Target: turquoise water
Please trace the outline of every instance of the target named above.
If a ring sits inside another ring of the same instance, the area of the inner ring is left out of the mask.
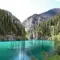
[[[41,56],[40,55],[41,52],[43,51],[50,52],[51,49],[53,52],[54,46],[54,42],[53,41],[43,40],[27,40],[25,41],[12,41],[0,42],[0,60],[31,60],[31,56],[33,56],[37,58],[38,60],[42,60]]]

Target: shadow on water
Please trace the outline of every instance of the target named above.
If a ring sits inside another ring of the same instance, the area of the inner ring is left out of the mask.
[[[54,46],[53,42],[52,41],[48,41],[44,40],[45,41],[39,40],[33,40],[35,41],[29,40],[31,41],[20,41],[6,42],[0,42],[0,60],[31,60],[31,56],[33,56],[37,58],[38,60],[42,60],[40,53],[44,50],[44,51],[49,52],[51,50],[53,50]]]

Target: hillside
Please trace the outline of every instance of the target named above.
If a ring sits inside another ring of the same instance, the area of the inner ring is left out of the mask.
[[[56,15],[56,14],[60,13],[60,8],[56,8],[52,9],[40,14],[34,14],[26,19],[27,20],[24,20],[23,24],[28,31],[33,29],[35,26],[36,25],[40,23],[40,21],[45,21],[50,19]]]
[[[37,28],[36,26],[34,30],[38,35],[40,40],[41,39],[45,39],[56,40],[60,40],[60,38],[56,37],[59,35],[60,37],[60,13],[58,14],[49,20],[45,21],[41,21],[39,25],[37,25]]]
[[[18,19],[8,11],[0,9],[0,40],[10,40],[23,39],[25,38],[25,29],[23,25],[21,23],[19,19]]]

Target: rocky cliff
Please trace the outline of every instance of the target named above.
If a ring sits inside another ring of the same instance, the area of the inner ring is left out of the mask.
[[[38,27],[40,23],[40,22],[45,21],[43,22],[51,20],[53,17],[60,13],[60,8],[55,8],[50,10],[49,10],[46,12],[39,14],[34,14],[26,19],[23,23],[23,24],[25,27],[29,34],[29,38],[33,39],[37,39],[39,35],[38,34],[40,33],[34,32],[34,31],[37,25]],[[45,28],[44,26],[43,30]],[[44,25],[44,24],[43,23],[43,25]],[[39,28],[40,28],[40,27],[39,26]],[[33,31],[33,32],[32,33],[32,31]],[[47,38],[47,37],[46,36],[46,38]],[[43,38],[42,37],[42,39],[43,39]]]
[[[52,9],[40,14],[34,14],[26,19],[23,23],[23,24],[27,30],[32,30],[34,27],[35,26],[41,22],[39,21],[41,21],[45,20],[43,21],[48,20],[57,14],[60,13],[60,8],[55,8],[53,9]]]

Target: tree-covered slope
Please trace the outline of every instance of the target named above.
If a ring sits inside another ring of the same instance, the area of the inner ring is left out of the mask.
[[[24,27],[19,20],[20,19],[18,19],[13,15],[9,12],[5,10],[0,9],[0,40],[3,39],[1,40],[5,40],[9,39],[7,40],[13,39],[11,40],[18,39],[24,39],[25,37],[25,28]]]
[[[41,21],[40,24],[35,27],[34,31],[39,34],[38,37],[39,35],[39,39],[48,39],[54,36],[60,35],[59,32],[60,34],[60,13],[58,14],[49,20],[45,21]]]
[[[53,17],[57,14],[60,13],[60,8],[53,8],[55,9],[51,9],[45,12],[38,14],[34,14],[26,19],[24,20],[23,24],[27,30],[32,30],[35,26],[36,25],[40,23],[41,21],[45,21],[48,20]]]

